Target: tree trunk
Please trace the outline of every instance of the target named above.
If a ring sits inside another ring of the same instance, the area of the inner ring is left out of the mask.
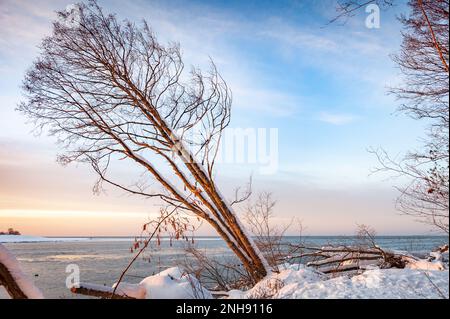
[[[0,286],[4,286],[11,298],[16,299],[28,299],[28,298],[19,286],[9,271],[7,267],[0,263]]]

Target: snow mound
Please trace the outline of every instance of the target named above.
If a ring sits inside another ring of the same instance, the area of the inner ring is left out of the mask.
[[[212,299],[212,295],[209,291],[202,287],[198,280],[194,277],[181,271],[177,266],[163,271],[161,273],[145,278],[138,284],[120,283],[117,288],[117,292],[138,299]]]
[[[144,286],[140,284],[133,284],[122,282],[119,285],[115,284],[113,286],[114,289],[117,285],[116,292],[116,294],[123,295],[133,298],[140,299],[145,299],[146,297],[146,290]]]
[[[286,264],[281,266],[280,265],[281,273],[273,273],[255,285],[253,288],[246,292],[236,290],[232,290],[228,292],[230,299],[250,299],[273,298],[281,291],[287,292],[292,290],[296,290],[299,286],[324,280],[326,278],[325,275],[313,269],[302,264]]]
[[[258,298],[291,299],[398,299],[449,298],[449,270],[441,271],[433,270],[427,271],[412,269],[375,269],[367,270],[363,273],[352,277],[342,276],[330,279],[308,267],[293,265],[277,274],[273,274],[263,280],[247,292],[237,291],[230,291],[229,298],[247,299]]]
[[[445,268],[444,264],[440,260],[434,261],[429,261],[421,259],[416,261],[410,262],[406,264],[405,268],[409,269],[426,270],[444,270]]]
[[[443,252],[438,250],[430,253],[429,254],[426,259],[417,259],[406,256],[404,258],[407,262],[405,268],[411,269],[424,270],[444,270],[447,268],[445,262],[445,254],[448,254],[448,246],[447,251]]]
[[[43,295],[41,292],[28,277],[23,273],[17,260],[4,246],[0,244],[0,263],[5,266],[20,288],[27,297],[31,299],[44,299]]]

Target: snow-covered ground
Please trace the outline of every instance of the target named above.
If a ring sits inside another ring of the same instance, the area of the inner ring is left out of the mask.
[[[209,291],[202,287],[198,280],[194,277],[185,273],[178,267],[174,267],[163,271],[161,273],[145,278],[138,284],[119,283],[116,292],[120,294],[124,294],[139,299],[212,299],[212,295]]]
[[[431,261],[423,259],[410,259],[404,269],[381,269],[376,266],[368,266],[364,272],[358,275],[340,275],[333,278],[318,271],[311,267],[300,264],[287,264],[280,266],[280,272],[271,274],[248,291],[241,291],[235,290],[226,292],[230,299],[265,299],[269,298],[278,299],[398,299],[449,299],[449,273],[447,264],[443,262],[441,254],[435,253],[435,259]],[[156,275],[148,277],[137,284],[121,283],[116,292],[137,298],[150,298],[154,299],[167,298],[187,299],[194,298],[212,298],[211,293],[201,287],[199,282],[192,276],[184,273],[176,266]]]
[[[13,279],[17,284],[25,295],[29,298],[34,299],[42,299],[43,295],[41,291],[37,288],[29,277],[23,273],[19,264],[19,263],[13,254],[7,250],[4,246],[0,244],[0,262],[7,270]]]
[[[230,298],[265,298],[298,299],[310,298],[317,299],[405,299],[428,298],[449,298],[449,270],[399,269],[373,269],[352,277],[342,276],[330,279],[310,268],[303,265],[291,265],[277,274],[273,274],[259,283],[249,291],[229,291]]]
[[[227,292],[230,299],[259,299],[263,298],[284,299],[430,299],[438,299],[449,298],[449,270],[411,269],[371,269],[364,271],[361,275],[351,276],[340,275],[332,279],[308,266],[296,264],[298,265],[285,265],[279,273],[270,275],[248,291],[242,291],[234,290]],[[179,268],[175,267],[164,271],[156,275],[148,277],[137,284],[121,283],[116,292],[140,299],[150,298],[155,299],[190,299],[194,298],[205,299],[213,298],[211,293],[204,289],[195,278],[182,272]],[[418,264],[415,268],[420,268]]]

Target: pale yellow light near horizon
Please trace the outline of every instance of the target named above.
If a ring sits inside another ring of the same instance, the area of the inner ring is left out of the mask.
[[[83,211],[29,210],[11,210],[0,210],[0,231],[12,227],[18,230],[24,235],[47,236],[127,236],[139,235],[143,224],[158,215],[154,214],[150,214],[131,212],[117,212],[109,213],[105,212]]]
[[[0,218],[7,217],[29,217],[52,218],[56,217],[79,218],[90,218],[98,216],[99,217],[115,218],[120,217],[126,217],[130,218],[135,217],[142,217],[143,215],[149,218],[154,218],[159,215],[152,213],[146,214],[134,212],[111,212],[113,213],[106,212],[92,211],[70,210],[59,211],[57,210],[32,210],[10,209],[0,210]]]

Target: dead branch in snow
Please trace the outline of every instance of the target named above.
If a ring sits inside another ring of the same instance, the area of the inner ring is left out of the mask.
[[[289,261],[303,259],[307,259],[307,265],[315,268],[322,273],[339,273],[364,269],[370,265],[375,265],[381,268],[404,268],[407,263],[417,259],[415,257],[383,249],[378,246],[375,241],[375,231],[366,225],[359,225],[356,235],[357,241],[349,245],[329,245],[321,247],[314,247],[302,245],[287,244],[291,247],[287,251],[295,252],[280,259],[280,261]]]
[[[444,245],[436,249],[435,252],[444,253],[448,252],[449,250],[449,245],[447,244]]]
[[[379,249],[345,246],[338,246],[334,247],[326,246],[324,247],[303,247],[304,253],[283,257],[280,261],[286,261],[306,258],[311,261],[307,262],[308,266],[316,267],[317,270],[324,273],[332,273],[343,272],[351,270],[356,270],[363,269],[368,265],[376,265],[385,268],[404,268],[408,258],[416,259],[414,257],[395,253],[377,248]]]
[[[120,293],[115,293],[115,288],[99,285],[90,284],[86,284],[80,283],[77,287],[73,287],[70,289],[72,293],[77,294],[96,297],[107,299],[136,299]]]
[[[76,294],[105,299],[137,299],[120,292],[114,292],[114,288],[95,284],[84,283],[80,283],[77,287],[73,287],[70,289],[72,293]],[[210,291],[211,295],[215,298],[220,298],[227,297],[229,293],[222,291]]]
[[[426,272],[428,271],[424,271],[423,273],[424,275],[430,283],[439,296],[439,298],[444,300],[448,299],[448,298],[444,292],[440,289],[432,279],[428,273]]]

